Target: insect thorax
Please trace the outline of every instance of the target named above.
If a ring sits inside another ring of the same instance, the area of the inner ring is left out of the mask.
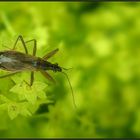
[[[38,60],[33,62],[33,66],[37,68],[37,69],[44,70],[49,70],[51,65],[51,63],[43,60],[42,59],[38,59]]]
[[[55,72],[58,71],[63,71],[60,69],[62,68],[57,65],[59,64],[53,64],[47,61],[41,60],[43,59],[39,59],[35,62],[33,62],[34,67],[38,68],[36,69],[47,70],[51,70]]]

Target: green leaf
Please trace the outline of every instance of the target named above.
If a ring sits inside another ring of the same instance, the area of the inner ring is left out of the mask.
[[[14,75],[11,77],[13,81],[17,84],[22,83],[24,79],[25,80],[28,80],[29,78],[29,76],[30,74],[26,72],[21,72],[23,73],[18,73]]]
[[[8,113],[9,117],[13,120],[15,118],[16,118],[19,113],[20,110],[17,104],[13,102],[14,103],[9,103],[8,106]]]
[[[0,103],[7,102],[11,101],[6,97],[7,96],[2,95],[0,95]]]
[[[28,86],[25,82],[22,82],[22,84],[16,84],[12,89],[11,87],[10,91],[18,94],[19,101],[20,100],[25,100],[25,99],[31,103],[33,104],[37,101],[37,97],[39,97],[41,99],[45,99],[46,97],[45,92],[43,91],[46,87],[47,85],[45,83],[39,82],[33,82],[35,83],[31,86],[33,87]]]
[[[0,106],[0,110],[6,110],[7,108],[7,103],[2,104]]]
[[[42,82],[34,82],[34,85],[33,85],[36,90],[37,91],[41,91],[45,89],[48,85]]]
[[[37,96],[35,92],[33,92],[35,91],[31,89],[30,91],[29,89],[29,91],[25,93],[25,97],[30,103],[34,104],[36,102],[37,98]]]
[[[46,99],[46,93],[44,91],[40,91],[38,94],[38,97],[41,99]]]
[[[25,96],[26,89],[24,88],[22,84],[17,84],[9,90],[11,91],[9,92],[17,93],[18,95],[19,100],[25,100],[26,99]]]
[[[32,114],[28,109],[28,103],[26,102],[24,103],[20,103],[20,114],[24,116],[31,116]]]

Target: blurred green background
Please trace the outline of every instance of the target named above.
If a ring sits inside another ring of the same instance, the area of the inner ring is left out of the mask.
[[[45,91],[46,95],[50,95],[51,99],[56,102],[53,104],[41,104],[37,106],[34,113],[30,116],[26,116],[19,115],[12,120],[9,117],[7,111],[0,111],[0,137],[52,137],[91,137],[95,138],[104,137],[140,137],[140,53],[140,3],[133,2],[101,2],[99,3],[73,2],[0,2],[0,42],[1,50],[4,50],[3,44],[4,45],[11,48],[17,37],[20,33],[27,40],[34,38],[37,40],[37,56],[42,56],[46,53],[56,48],[59,48],[59,52],[52,58],[49,60],[53,63],[57,62],[60,66],[73,69],[66,71],[69,76],[74,92],[77,109],[74,108],[70,88],[67,79],[60,73],[50,73],[57,80],[57,85],[49,85]],[[15,95],[8,92],[14,85],[11,78],[0,79],[0,95]],[[50,82],[36,73],[36,78],[48,83]]]

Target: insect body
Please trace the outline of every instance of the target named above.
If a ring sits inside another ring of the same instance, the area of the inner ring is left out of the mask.
[[[31,56],[33,55],[25,54],[20,52],[14,51],[2,51],[4,52],[0,52],[0,68],[8,71],[29,71],[33,70],[31,71],[47,70],[51,70],[55,72],[60,71],[61,73],[62,69],[57,63],[55,64],[53,64],[39,57]]]
[[[56,49],[47,54],[42,58],[38,57],[35,56],[36,52],[36,40],[34,39],[30,40],[25,42],[22,36],[20,35],[17,39],[12,50],[5,51],[1,51],[0,54],[0,69],[1,69],[12,72],[6,75],[0,76],[0,78],[2,78],[10,76],[15,74],[19,72],[26,71],[31,71],[31,73],[30,84],[29,84],[26,82],[29,86],[32,86],[34,81],[34,72],[36,71],[40,71],[41,73],[41,74],[54,83],[55,83],[55,81],[50,75],[47,71],[51,70],[54,72],[60,72],[64,74],[67,78],[70,85],[73,97],[73,101],[74,101],[74,97],[72,87],[70,83],[69,79],[66,73],[61,70],[65,68],[60,67],[57,63],[53,64],[47,60],[59,51]],[[15,50],[16,45],[19,39],[20,39],[22,43],[25,50],[25,53],[20,52]],[[28,51],[26,45],[29,41],[30,42],[32,41],[34,42],[33,55],[28,54]],[[75,105],[75,102],[74,103]]]

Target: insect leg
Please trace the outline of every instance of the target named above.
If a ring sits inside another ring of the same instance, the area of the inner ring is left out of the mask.
[[[30,82],[30,86],[32,86],[34,81],[34,72],[31,72],[31,77]]]
[[[0,76],[0,78],[3,78],[11,76],[17,73],[20,73],[18,72],[14,72],[4,75]]]
[[[34,43],[33,52],[33,56],[37,55],[36,54],[37,46],[37,41],[34,39],[30,40],[29,40],[24,43],[28,43],[33,41]]]
[[[44,56],[43,55],[43,59],[47,60],[48,59],[54,55],[55,53],[56,55],[56,51],[57,53],[59,49],[58,48],[50,52]]]
[[[36,54],[37,44],[36,46],[37,43],[35,39],[30,40],[26,41],[24,41],[23,37],[20,35],[19,35],[14,45],[13,50],[14,50],[16,46],[19,39],[20,39],[22,43],[25,50],[26,54],[28,54],[28,49],[27,51],[26,43],[28,43],[32,41],[34,42],[33,52],[33,56],[37,55]],[[34,72],[31,72],[31,76],[30,83],[29,85],[24,79],[24,82],[30,86],[32,86],[32,85],[34,81]]]
[[[37,43],[35,39],[31,39],[33,40],[29,40],[24,43],[28,43],[32,41],[34,42],[33,52],[33,56],[35,56],[36,55]],[[30,82],[30,86],[32,86],[34,81],[34,72],[31,72]]]
[[[28,51],[24,40],[22,36],[20,35],[19,35],[16,41],[12,50],[15,50],[18,40],[20,39],[22,43],[25,50],[26,54],[28,54]]]
[[[45,71],[42,70],[40,71],[42,75],[55,84],[56,84],[56,81],[52,78],[53,77],[49,75],[51,74],[49,74]]]
[[[28,81],[23,80],[23,82],[25,82],[30,88],[33,84],[34,80],[34,72],[31,72],[31,76],[30,83],[26,82]]]

